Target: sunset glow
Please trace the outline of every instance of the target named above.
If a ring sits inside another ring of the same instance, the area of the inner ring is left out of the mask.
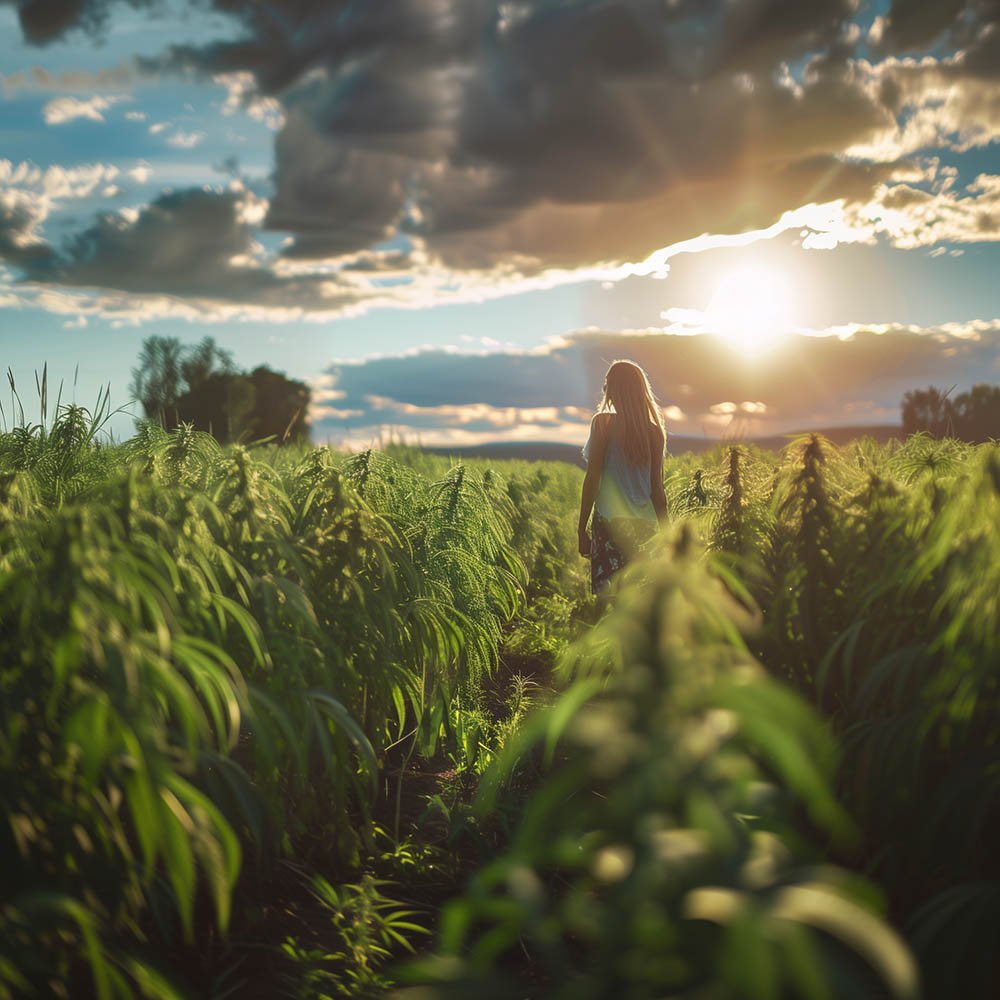
[[[752,426],[763,435],[835,426],[899,425],[902,395],[920,385],[956,386],[956,394],[1000,373],[1000,122],[995,64],[1000,12],[982,0],[793,4],[648,0],[285,2],[171,0],[165,4],[17,0],[0,10],[0,345],[17,386],[33,386],[42,367],[86,405],[111,384],[109,431],[124,441],[143,412],[129,387],[144,339],[174,337],[185,351],[210,336],[241,370],[267,365],[311,386],[312,441],[365,448],[392,433],[436,447],[528,440],[583,444],[608,359],[627,356],[644,365],[664,406],[676,407],[692,437],[732,430],[721,403],[763,402]],[[802,377],[806,368],[822,374],[823,392]]]
[[[742,355],[757,356],[772,350],[786,333],[790,301],[788,285],[782,274],[775,271],[761,268],[748,268],[730,272],[720,281],[705,313],[705,328],[716,334]]]

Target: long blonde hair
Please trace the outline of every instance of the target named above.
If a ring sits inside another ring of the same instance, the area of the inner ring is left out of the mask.
[[[606,376],[598,412],[614,412],[617,416],[618,434],[625,454],[630,463],[637,465],[644,464],[651,459],[650,424],[659,429],[661,442],[665,442],[666,433],[661,411],[644,370],[631,361],[620,359],[611,363]]]

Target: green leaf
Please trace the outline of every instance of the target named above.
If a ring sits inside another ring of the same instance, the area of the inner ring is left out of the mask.
[[[241,851],[237,837],[217,807],[200,791],[176,774],[170,774],[166,783],[184,804],[188,823],[181,823],[190,833],[192,842],[203,872],[210,885],[220,928],[223,932],[228,928],[232,890],[239,873],[241,862]],[[168,806],[174,809],[170,799],[166,799]]]
[[[161,808],[159,818],[161,834],[160,844],[167,876],[173,888],[185,939],[189,943],[193,941],[193,919],[196,876],[194,857],[190,839],[194,833],[194,822],[183,805],[169,788],[161,788],[159,794],[165,808]]]
[[[312,689],[306,692],[305,696],[344,731],[361,757],[369,776],[373,794],[377,791],[377,783],[378,763],[372,746],[361,728],[341,703],[324,691]]]

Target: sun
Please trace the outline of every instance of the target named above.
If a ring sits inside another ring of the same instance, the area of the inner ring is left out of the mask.
[[[787,282],[781,272],[759,267],[750,267],[733,271],[723,277],[716,289],[705,313],[705,329],[718,336],[734,349],[745,356],[758,356],[771,350],[788,332],[787,317],[791,299]]]

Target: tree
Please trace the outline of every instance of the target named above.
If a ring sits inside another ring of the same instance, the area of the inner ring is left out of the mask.
[[[176,404],[177,422],[191,423],[197,429],[211,433],[221,444],[247,439],[251,434],[252,417],[255,401],[254,387],[248,376],[235,372],[212,372],[203,377],[191,388],[179,397]]]
[[[1000,386],[979,383],[953,399],[949,398],[951,390],[944,392],[934,387],[906,392],[902,402],[902,421],[905,433],[926,432],[935,437],[951,436],[974,443],[1000,438]]]
[[[151,336],[143,341],[137,365],[132,371],[132,380],[128,389],[133,397],[141,401],[146,418],[166,423],[170,419],[178,398],[184,390],[184,378],[182,367],[184,360],[184,350],[179,339],[159,336]]]
[[[983,383],[974,385],[971,390],[956,397],[952,406],[955,429],[955,436],[974,443],[982,443],[992,439],[1000,439],[1000,387]]]
[[[230,375],[238,373],[233,362],[232,353],[219,348],[212,337],[205,337],[197,345],[188,348],[185,352],[181,367],[182,376],[189,389],[193,389],[210,376],[216,373]]]
[[[951,408],[947,398],[951,390],[945,393],[933,386],[923,390],[912,390],[905,393],[902,402],[902,421],[904,432],[910,434],[922,431],[930,434],[934,437],[939,438],[953,433]]]
[[[222,349],[208,336],[194,346],[184,347],[179,339],[154,336],[144,340],[130,388],[133,395],[141,401],[146,418],[154,420],[171,430],[183,421],[211,433],[222,443],[271,438],[279,443],[308,441],[309,430],[307,420],[310,392],[307,386],[261,365],[249,374],[236,368],[231,353]]]
[[[304,383],[289,379],[265,366],[259,366],[249,375],[255,394],[255,402],[250,424],[252,438],[257,439],[272,437],[279,443],[295,443],[308,441],[309,433],[307,417],[311,394],[309,389]]]

